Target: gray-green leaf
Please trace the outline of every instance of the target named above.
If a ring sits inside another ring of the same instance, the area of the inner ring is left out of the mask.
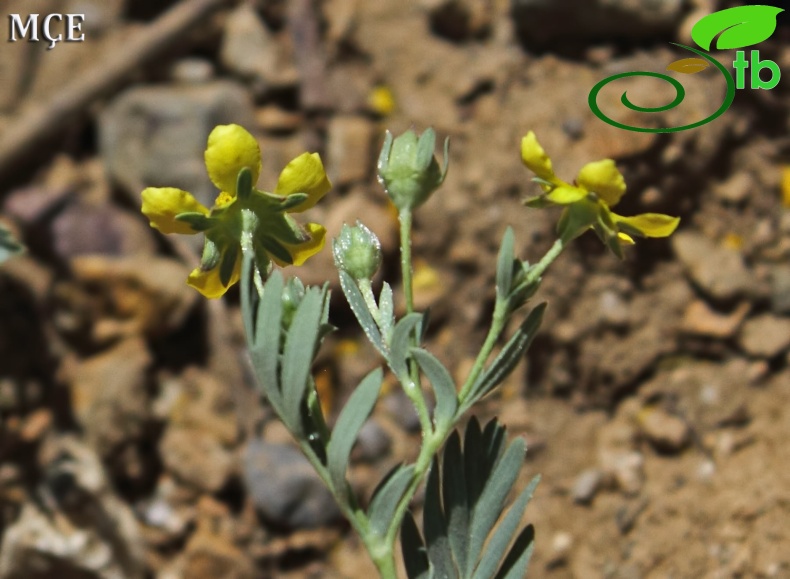
[[[310,288],[299,305],[288,332],[283,355],[281,380],[284,403],[284,417],[290,424],[298,424],[301,432],[300,415],[300,406],[305,396],[306,388],[320,329],[320,323],[323,306],[323,296],[321,291],[316,288]]]
[[[408,373],[408,363],[414,330],[422,320],[422,314],[416,313],[410,313],[403,317],[396,325],[393,331],[390,349],[389,363],[392,370],[399,379],[403,379]]]
[[[362,329],[373,346],[386,358],[388,356],[386,348],[382,341],[381,334],[373,317],[354,279],[344,270],[339,270],[339,277],[342,289],[350,306]]]
[[[457,395],[454,381],[447,370],[438,359],[426,350],[419,348],[413,348],[411,352],[429,380],[435,392],[436,406],[434,413],[434,420],[437,425],[449,423],[455,415],[457,407]]]
[[[414,465],[405,466],[401,465],[394,468],[377,488],[371,501],[368,511],[371,532],[381,537],[385,536],[388,528],[399,502],[403,496],[411,481],[414,471]]]
[[[333,485],[337,491],[342,491],[345,487],[345,475],[351,450],[361,428],[370,415],[378,398],[383,374],[381,369],[377,368],[366,376],[354,391],[341,412],[332,433],[327,452],[328,458],[328,467]]]

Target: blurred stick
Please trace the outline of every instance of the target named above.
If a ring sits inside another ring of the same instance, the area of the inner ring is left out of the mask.
[[[22,156],[39,144],[55,135],[68,123],[72,116],[108,91],[137,67],[167,49],[203,19],[231,0],[184,0],[173,7],[152,24],[133,36],[131,40],[111,52],[102,60],[75,78],[47,101],[34,105],[26,111],[0,135],[0,176],[6,174]]]

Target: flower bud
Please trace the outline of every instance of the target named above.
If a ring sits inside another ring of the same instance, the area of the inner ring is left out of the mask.
[[[372,278],[380,266],[382,259],[381,247],[378,238],[363,224],[358,221],[354,227],[343,225],[339,236],[333,240],[333,253],[336,267],[340,270],[344,270],[356,280]]]
[[[444,161],[441,169],[434,155],[434,150],[436,137],[433,129],[429,128],[418,138],[414,131],[409,130],[394,139],[388,130],[378,162],[378,173],[380,182],[395,205],[400,210],[411,210],[424,203],[443,181],[447,173],[449,138],[444,141]]]

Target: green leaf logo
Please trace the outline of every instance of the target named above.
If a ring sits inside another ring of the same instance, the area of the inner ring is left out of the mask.
[[[761,42],[768,39],[776,29],[776,19],[778,14],[785,10],[773,6],[759,5],[752,6],[740,6],[715,12],[699,20],[692,29],[691,34],[693,41],[704,49],[709,50],[714,39],[718,36],[715,47],[720,50],[744,48]]]

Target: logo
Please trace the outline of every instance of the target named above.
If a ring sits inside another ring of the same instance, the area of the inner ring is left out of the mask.
[[[656,113],[674,108],[685,99],[685,89],[678,80],[666,74],[646,71],[626,72],[610,76],[597,83],[589,93],[588,102],[592,111],[598,118],[611,125],[625,130],[650,133],[668,133],[692,129],[710,122],[722,115],[733,102],[736,90],[747,87],[747,71],[749,88],[770,90],[778,84],[781,74],[778,65],[770,60],[760,60],[759,50],[751,50],[748,59],[743,48],[755,45],[768,39],[774,33],[777,23],[777,15],[785,10],[773,6],[755,5],[730,8],[709,14],[695,24],[691,32],[692,40],[703,50],[675,43],[671,43],[697,55],[676,61],[667,66],[666,70],[683,74],[695,74],[713,65],[726,79],[726,91],[724,100],[719,108],[711,115],[699,121],[677,127],[664,127],[660,128],[631,126],[617,121],[606,115],[597,104],[598,94],[606,85],[621,78],[642,76],[657,78],[669,83],[675,90],[675,98],[666,105],[654,107],[642,107],[631,102],[625,91],[621,96],[621,103],[630,110],[642,113]],[[738,49],[733,64],[735,77],[717,60],[708,54],[715,39],[715,49],[722,50]],[[762,71],[769,71],[770,77],[765,81],[763,77]]]

